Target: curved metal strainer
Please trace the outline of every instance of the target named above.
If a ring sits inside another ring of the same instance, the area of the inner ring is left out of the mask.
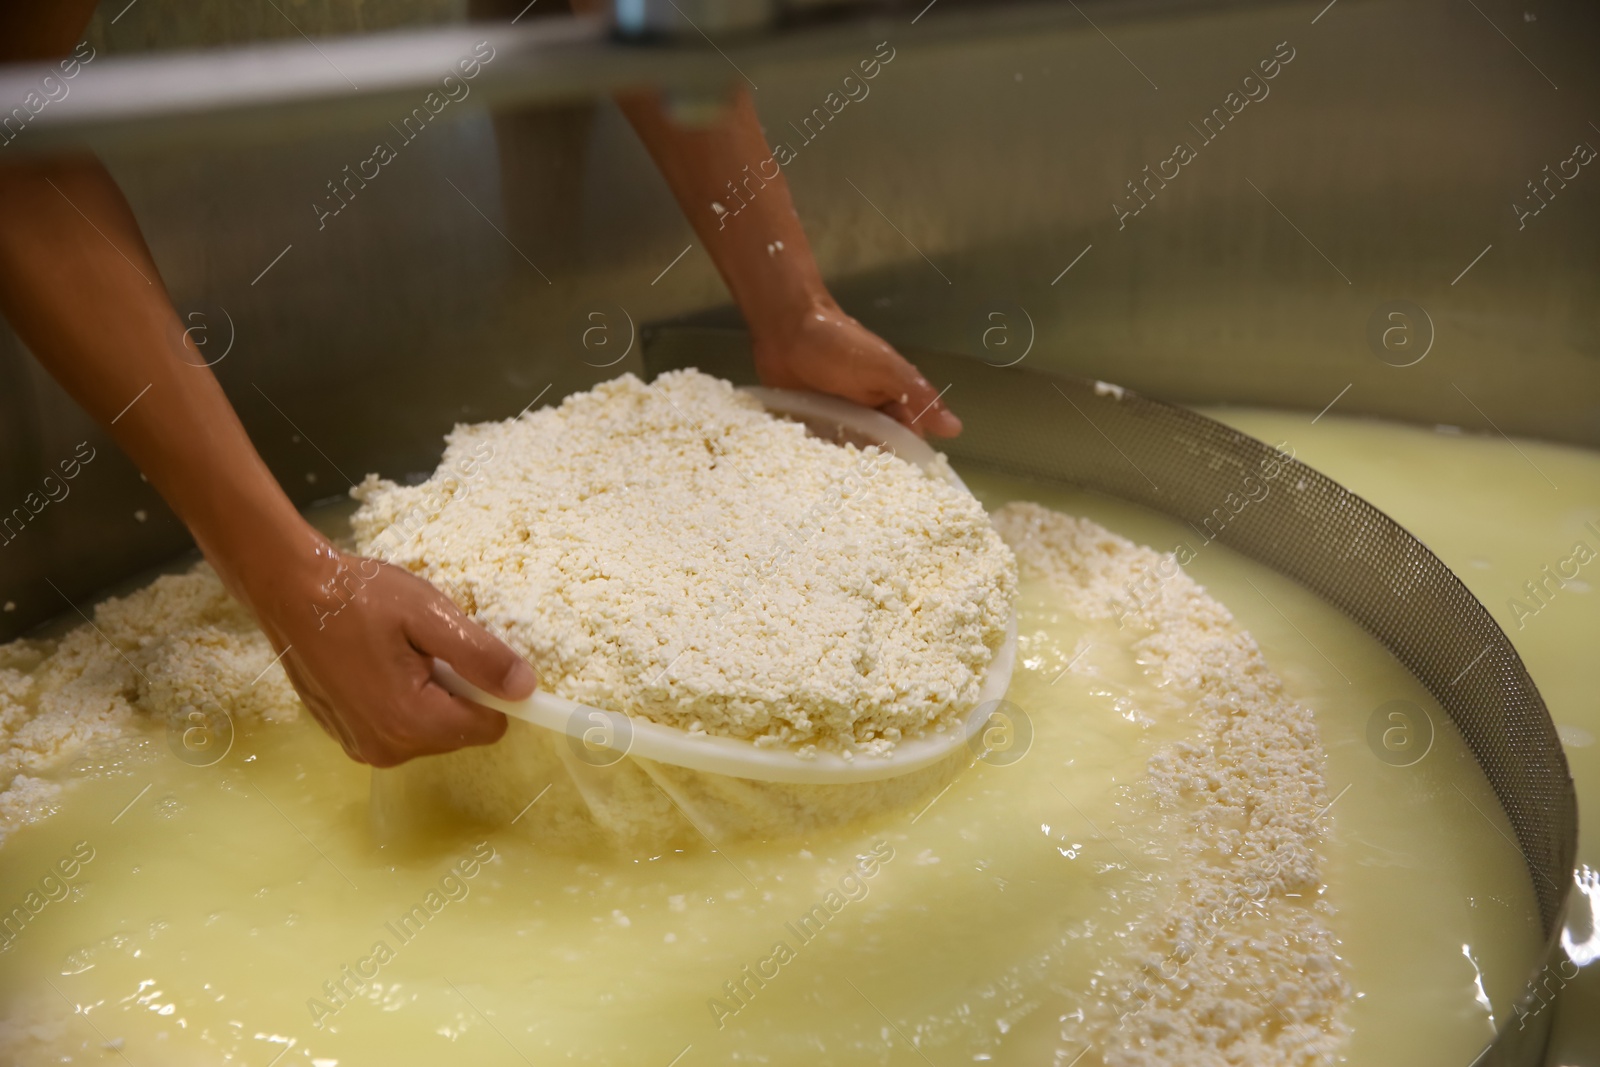
[[[1556,730],[1537,689],[1511,643],[1483,605],[1427,547],[1378,509],[1317,471],[1282,455],[1268,445],[1200,414],[1092,380],[991,365],[967,357],[925,352],[907,353],[930,380],[943,386],[967,425],[961,436],[943,446],[952,458],[1010,474],[1068,484],[1130,500],[1199,526],[1267,460],[1285,464],[1272,492],[1223,523],[1214,539],[1287,575],[1352,617],[1386,646],[1427,688],[1453,720],[1489,781],[1514,830],[1538,903],[1546,946],[1517,1009],[1475,1065],[1539,1063],[1552,1013],[1538,1011],[1533,990],[1543,969],[1559,951],[1559,933],[1573,877],[1577,832],[1576,796]],[[649,375],[689,364],[736,381],[751,377],[743,335],[731,330],[679,327],[647,330],[645,356]]]

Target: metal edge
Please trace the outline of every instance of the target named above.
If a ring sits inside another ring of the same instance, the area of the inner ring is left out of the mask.
[[[1565,874],[1558,887],[1554,908],[1540,907],[1545,939],[1511,1016],[1520,1023],[1512,1030],[1509,1019],[1468,1067],[1540,1064],[1555,1014],[1542,1011],[1544,1003],[1534,992],[1543,974],[1564,955],[1559,939],[1571,898],[1577,851],[1577,797],[1563,749],[1555,744],[1564,811],[1552,817],[1559,823],[1566,815],[1567,831],[1556,844]],[[1270,445],[1190,409],[1126,390],[1113,397],[1104,393],[1093,380],[1017,367],[996,368],[972,357],[904,350],[931,379],[958,372],[957,368],[983,373],[991,382],[1011,381],[1010,389],[1021,397],[1051,392],[1051,384],[1067,386],[1090,404],[1142,406],[1148,413],[1182,417],[1221,441],[1243,446],[1257,456],[1279,455]],[[654,324],[642,330],[642,355],[646,380],[666,371],[691,366],[738,381],[754,379],[747,334],[736,327]],[[1414,543],[1413,551],[1445,572],[1460,594],[1477,607],[1523,675],[1553,739],[1555,727],[1541,696],[1504,632],[1456,575],[1425,545],[1371,503],[1296,459],[1284,462],[1341,490],[1352,504],[1370,511]],[[969,432],[943,446],[953,458],[1027,477],[1060,480],[1040,470],[1019,469],[994,456],[962,446],[972,440]],[[1353,619],[1403,663],[1456,721],[1450,702],[1411,666],[1367,621],[1349,612],[1314,587],[1306,587]],[[1518,843],[1536,899],[1544,900],[1529,849],[1497,787],[1496,798],[1520,839]],[[1184,518],[1156,501],[1114,493],[1175,518]],[[1271,562],[1232,543],[1231,548],[1277,570]],[[1472,753],[1494,786],[1479,751]]]

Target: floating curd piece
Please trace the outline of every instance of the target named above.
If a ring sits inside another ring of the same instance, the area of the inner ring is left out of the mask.
[[[1324,754],[1312,711],[1289,698],[1252,637],[1237,626],[1229,610],[1185,574],[1174,557],[1137,544],[1097,524],[1035,504],[1016,502],[997,510],[993,523],[1016,553],[1024,576],[1045,582],[1071,612],[1086,620],[1117,620],[1143,635],[1131,646],[1145,670],[1175,686],[1193,701],[1201,736],[1162,748],[1148,763],[1149,778],[1172,839],[1184,842],[1153,920],[1139,925],[1125,956],[1103,964],[1104,980],[1075,1016],[1075,1037],[1096,1049],[1106,1067],[1163,1067],[1168,1064],[1306,1064],[1335,1058],[1350,1035],[1345,1018],[1351,993],[1323,887],[1317,851],[1332,801],[1323,774]]]

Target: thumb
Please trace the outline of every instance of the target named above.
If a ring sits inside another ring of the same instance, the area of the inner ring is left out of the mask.
[[[436,593],[423,607],[405,620],[406,637],[421,653],[447,661],[462,678],[488,693],[506,700],[521,700],[532,694],[539,682],[535,671],[515,652]]]

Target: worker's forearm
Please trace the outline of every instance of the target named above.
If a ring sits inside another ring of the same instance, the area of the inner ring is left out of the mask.
[[[200,546],[235,592],[316,550],[320,540],[298,514],[255,451],[217,381],[184,332],[133,216],[115,183],[96,159],[80,158],[0,167],[0,307],[24,342],[93,418],[108,430],[193,533]]]
[[[619,97],[618,102],[650,152],[752,328],[758,334],[765,324],[784,322],[819,303],[831,304],[780,170],[764,140],[749,93],[740,88],[728,113],[713,127],[693,128],[676,125],[667,115],[656,93],[636,92]]]

